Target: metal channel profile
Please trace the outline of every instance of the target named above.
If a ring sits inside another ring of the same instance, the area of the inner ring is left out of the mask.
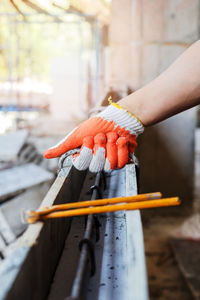
[[[10,254],[1,265],[0,270],[0,280],[1,284],[0,295],[0,300],[13,300],[18,299],[41,300],[47,299],[47,297],[51,283],[61,255],[71,224],[71,218],[63,218],[59,220],[49,220],[46,222],[39,222],[35,224],[31,224],[22,236],[12,247]],[[41,204],[42,207],[65,203],[67,201],[76,202],[80,195],[82,186],[87,172],[78,172],[75,168],[71,167],[71,162],[65,165],[65,173],[59,175]]]
[[[69,295],[68,299],[80,300],[84,299],[91,300],[149,300],[148,291],[143,238],[142,225],[139,211],[120,211],[116,212],[97,215],[101,225],[99,229],[99,241],[95,243],[96,218],[92,215],[88,216],[85,227],[84,217],[55,219],[30,225],[28,229],[14,248],[13,252],[0,269],[0,280],[1,284],[0,295],[0,300],[28,299],[33,300],[42,300],[46,299],[53,300],[63,300]],[[101,183],[102,176],[99,172],[97,176],[79,172],[66,164],[63,168],[51,189],[43,201],[42,206],[49,206],[66,202],[74,202],[88,196],[87,191],[94,182],[92,200],[99,198],[107,198],[137,195],[137,178],[134,164],[129,164],[124,167],[105,174],[106,188]],[[101,186],[102,195],[98,195],[97,186]],[[96,259],[96,264],[94,264],[94,252]],[[79,245],[79,236],[81,241]]]
[[[126,270],[127,274],[126,279],[125,300],[149,300],[148,286],[147,273],[146,269],[145,252],[144,245],[142,223],[139,209],[134,211],[126,211],[125,215],[126,221]],[[126,196],[137,194],[137,182],[136,169],[135,165],[126,165]]]
[[[99,220],[101,224],[100,231],[100,239],[96,246],[97,268],[95,275],[90,278],[85,299],[90,300],[104,300],[108,299],[123,300],[149,300],[148,291],[144,247],[143,238],[142,225],[139,211],[119,211],[121,212],[108,213],[100,216]],[[107,187],[103,194],[103,197],[117,197],[135,195],[137,194],[137,179],[135,165],[133,164],[128,164],[125,168],[112,171],[111,173],[106,175],[106,183]]]
[[[83,299],[83,295],[85,288],[84,284],[86,280],[87,276],[88,264],[90,258],[91,268],[91,275],[94,275],[95,271],[95,262],[93,241],[93,232],[95,224],[95,220],[93,215],[89,215],[87,219],[86,227],[84,235],[84,238],[82,239],[80,244],[79,244],[81,249],[79,261],[75,278],[73,284],[71,293],[71,297],[65,299]],[[92,188],[93,190],[91,200],[95,200],[97,197],[98,192],[101,178],[101,173],[99,172],[96,177],[94,186]]]

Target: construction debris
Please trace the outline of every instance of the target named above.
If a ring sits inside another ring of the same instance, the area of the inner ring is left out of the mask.
[[[0,261],[4,259],[5,258],[5,254],[6,244],[2,237],[1,236],[0,234]]]
[[[40,137],[35,140],[29,136],[29,131],[24,129],[9,133],[4,134],[0,136],[0,203],[0,261],[7,257],[10,247],[13,243],[24,231],[28,227],[21,220],[21,212],[29,207],[36,209],[40,204],[48,190],[55,173],[57,165],[57,159],[51,165],[42,157],[43,148],[48,148],[55,141],[47,141],[48,146],[46,146],[46,140]],[[41,150],[40,143],[43,147]]]
[[[200,243],[195,241],[184,239],[174,239],[171,241],[171,245],[180,269],[181,273],[182,273],[191,292],[194,299],[199,300],[200,298],[200,266],[199,262],[200,256]]]
[[[23,211],[31,207],[31,208],[35,209],[39,207],[44,197],[48,191],[50,187],[50,183],[43,183],[41,184],[36,186],[29,189],[23,193],[15,197],[10,201],[7,201],[3,203],[0,207],[0,213],[2,213],[7,221],[12,231],[15,235],[17,237],[21,235],[27,227],[27,225],[23,223],[22,224],[21,215],[22,211]]]
[[[22,165],[0,171],[0,201],[4,200],[7,198],[17,194],[29,188],[39,184],[43,182],[47,182],[51,181],[54,177],[53,173],[50,172],[32,163]]]
[[[6,219],[2,213],[0,209],[0,232],[4,240],[5,240],[6,244],[9,244],[15,240],[15,236],[10,227]]]
[[[1,144],[0,151],[0,161],[8,162],[9,161],[16,161],[20,150],[24,144],[27,139],[28,135],[28,131],[26,130],[21,130],[2,135],[0,135],[0,146]]]
[[[5,258],[6,254],[6,249],[8,245],[14,241],[16,237],[15,236],[10,227],[6,219],[0,209],[0,255],[1,259]]]

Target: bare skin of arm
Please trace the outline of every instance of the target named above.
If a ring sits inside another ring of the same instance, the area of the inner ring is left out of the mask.
[[[118,103],[139,118],[145,126],[150,126],[196,105],[200,103],[200,40],[199,40],[186,50],[170,67],[154,80],[134,93],[119,101]]]

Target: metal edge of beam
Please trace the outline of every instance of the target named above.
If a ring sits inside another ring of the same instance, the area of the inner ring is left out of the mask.
[[[125,244],[122,248],[125,253],[122,260],[121,265],[125,265],[125,274],[124,271],[126,285],[123,289],[125,293],[125,299],[144,300],[149,299],[148,294],[147,280],[145,262],[143,236],[141,220],[139,211],[130,211],[125,213],[125,221],[126,227],[123,229],[127,231],[123,235]],[[20,240],[16,249],[4,265],[4,271],[3,275],[0,274],[1,287],[0,294],[0,299],[12,300],[21,297],[17,292],[7,297],[8,291],[12,287],[13,290],[13,284],[19,272],[19,268],[23,268],[23,263],[30,255],[30,250],[39,243],[38,239],[45,227],[43,223],[36,223],[38,224],[31,225]],[[125,192],[126,196],[130,195],[137,194],[137,187],[135,165],[132,164],[125,167],[125,175],[126,181]],[[53,204],[53,200],[57,197],[65,181],[66,177],[61,176],[57,178],[41,205],[45,206]],[[117,213],[112,218],[117,225],[123,218],[122,213]],[[25,299],[44,299],[44,294],[42,298],[37,294],[31,295]],[[40,274],[38,279],[44,284],[45,279]],[[33,283],[37,279],[32,276],[31,278]],[[30,263],[29,268],[33,267],[32,262]],[[25,285],[27,278],[22,277],[23,281],[25,279]],[[38,269],[37,276],[40,272],[40,268]],[[117,235],[119,232],[117,228]],[[37,255],[41,253],[36,252]],[[35,287],[37,291],[37,284]],[[112,246],[114,245],[117,241]]]
[[[140,212],[141,211],[137,210],[135,211],[126,211],[126,235],[127,233],[126,242],[127,242],[126,249],[126,258],[127,278],[127,282],[126,295],[125,299],[130,300],[149,300],[148,286],[145,257],[145,254],[142,224]],[[131,164],[126,165],[126,196],[133,195],[137,189],[136,174],[136,170],[135,165]]]
[[[90,278],[87,293],[86,300],[97,300],[114,299],[116,300],[125,299],[126,265],[126,226],[125,211],[117,211],[117,212],[102,214],[99,219],[101,225],[100,230],[100,239],[96,246],[95,254],[97,259],[97,271],[95,275]],[[126,168],[113,170],[111,173],[106,173],[106,188],[103,192],[103,198],[120,197],[125,196],[126,188]]]
[[[48,287],[55,271],[59,259],[62,252],[62,248],[64,244],[68,230],[69,230],[71,219],[65,219],[55,220],[54,221],[50,220],[44,223],[40,222],[30,225],[20,239],[13,243],[8,256],[2,263],[0,267],[0,280],[1,284],[0,295],[0,299],[12,300],[20,298],[23,299],[36,300],[45,299],[48,292]],[[83,181],[85,177],[86,173],[81,173],[79,179],[79,174],[70,165],[65,168],[65,176],[58,176],[40,206],[49,206],[53,204],[58,204],[66,202],[66,190],[72,196],[70,198],[79,197],[80,193],[79,188],[77,188],[75,193],[69,190],[72,190],[69,182],[74,176],[76,179],[75,185],[77,186],[77,181]]]
[[[100,240],[96,246],[97,270],[96,274],[90,278],[87,292],[86,299],[91,300],[97,299],[95,300],[113,299],[118,300],[122,299],[131,300],[149,300],[146,270],[143,236],[142,225],[139,210],[135,211],[122,211],[111,213],[103,214],[99,220],[101,224],[100,231]],[[111,173],[106,175],[107,180],[106,181],[107,188],[104,192],[104,197],[121,197],[125,196],[136,195],[138,191],[136,173],[136,169],[134,164],[127,164],[125,168],[112,171]]]
[[[31,248],[37,241],[43,227],[45,225],[41,222],[34,224],[30,225],[20,239],[15,242],[15,243],[11,245],[9,258],[4,261],[0,267],[0,278],[1,284],[0,295],[0,299],[4,299],[11,288],[13,283],[17,276],[20,268],[26,259]],[[42,206],[47,206],[52,204],[56,197],[65,180],[65,177],[57,177],[51,188],[42,202]]]

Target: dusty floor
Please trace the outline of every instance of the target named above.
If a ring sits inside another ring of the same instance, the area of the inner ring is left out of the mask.
[[[146,258],[149,284],[150,300],[188,300],[193,299],[186,285],[183,277],[179,270],[170,246],[170,235],[174,228],[175,228],[184,221],[184,216],[155,216],[157,215],[150,216],[149,214],[143,213],[142,220],[143,218],[143,224],[145,244]]]
[[[170,245],[170,240],[173,230],[183,223],[187,216],[183,210],[177,215],[172,216],[169,212],[165,216],[157,214],[157,211],[149,211],[142,211],[142,216],[144,235],[147,267],[150,297],[150,300],[188,300],[193,299],[182,275],[179,270]],[[195,167],[194,180],[194,206],[195,210],[200,212],[200,128],[197,128],[195,132],[195,159],[194,163]]]

